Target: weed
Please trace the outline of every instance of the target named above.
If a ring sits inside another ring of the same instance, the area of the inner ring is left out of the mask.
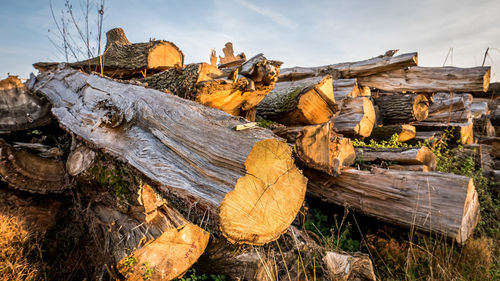
[[[354,139],[352,141],[353,145],[357,147],[362,147],[383,148],[401,148],[410,147],[412,146],[406,143],[398,141],[399,135],[396,133],[391,136],[391,137],[388,141],[384,140],[378,142],[372,139],[367,143],[362,140]]]
[[[128,257],[127,259],[126,257],[124,264],[126,267],[130,267],[134,265],[136,262],[137,264],[137,259],[134,257]]]
[[[144,262],[142,265],[142,266],[144,269],[143,275],[142,276],[143,280],[149,280],[151,278],[154,271],[154,269],[152,268],[150,268],[149,262]]]
[[[226,280],[226,276],[224,275],[210,274],[209,275],[205,274],[197,274],[195,269],[190,269],[185,275],[175,280],[180,281],[200,281],[207,280],[220,281],[224,281]]]

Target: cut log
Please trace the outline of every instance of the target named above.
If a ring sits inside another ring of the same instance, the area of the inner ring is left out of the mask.
[[[473,124],[474,134],[477,136],[495,137],[496,136],[496,132],[490,120],[484,117],[477,119],[473,119]]]
[[[246,62],[233,73],[235,75],[241,74],[240,78],[229,81],[225,79],[206,81],[198,84],[196,90],[196,96],[190,98],[202,104],[219,109],[236,116],[243,116],[251,121],[255,121],[255,108],[274,87],[277,79],[281,62],[268,60],[260,53]]]
[[[336,110],[331,76],[317,77],[297,81],[277,83],[275,87],[261,102],[257,107],[257,114],[264,119],[278,122],[287,125],[301,125],[318,124],[326,122],[333,116]]]
[[[357,97],[359,98],[345,99],[339,115],[334,118],[334,125],[336,130],[343,135],[350,137],[368,137],[371,133],[375,123],[376,116],[373,104],[369,98],[363,97]]]
[[[15,76],[10,76],[7,78],[0,81],[0,134],[7,134],[15,131],[26,130],[34,128],[48,124],[51,120],[50,111],[50,105],[39,97],[33,95],[21,81]]]
[[[421,121],[426,119],[428,115],[429,100],[423,95],[405,94],[400,95],[384,96],[374,98],[374,102],[379,108],[383,124],[402,124],[414,121]]]
[[[142,77],[166,70],[173,67],[184,67],[184,55],[174,43],[166,41],[160,40],[151,41],[146,43],[137,43],[131,44],[126,38],[123,30],[119,29],[113,29],[107,32],[108,40],[104,54],[101,56],[77,62],[67,64],[74,68],[89,72],[98,72],[110,77],[124,79],[128,79],[134,77]],[[35,63],[33,66],[41,72],[52,69],[58,64],[50,63]]]
[[[246,122],[218,110],[212,109],[184,99],[140,86],[120,83],[94,75],[88,75],[72,69],[64,69],[56,72],[43,72],[38,78],[34,88],[46,96],[53,104],[52,111],[62,126],[87,142],[128,164],[157,184],[160,191],[173,202],[173,207],[194,217],[192,222],[200,222],[202,217],[208,217],[206,229],[216,233],[220,227],[223,235],[233,242],[260,245],[278,238],[292,222],[301,206],[305,195],[306,179],[293,163],[291,148],[270,131],[262,128],[254,128],[250,130],[234,131],[235,127]]]
[[[376,162],[386,161],[409,165],[424,165],[428,166],[431,170],[435,170],[436,166],[436,159],[434,154],[429,148],[425,147],[396,148],[382,148],[360,147],[355,148],[357,161]]]
[[[304,172],[309,179],[308,194],[326,201],[341,205],[346,205],[365,214],[387,222],[421,231],[434,233],[438,235],[452,239],[462,244],[470,237],[479,219],[479,206],[478,197],[472,178],[451,174],[446,174],[434,172],[417,172],[375,169],[371,171],[363,171],[351,169],[344,169],[341,175],[333,177],[309,169]]]
[[[340,174],[340,169],[343,167],[352,165],[356,157],[353,144],[352,144],[351,140],[335,133],[332,121],[318,125],[305,126],[301,131],[301,132],[295,143],[295,147],[297,155],[306,166],[319,170],[331,175],[336,175]]]
[[[457,141],[463,144],[472,144],[474,141],[474,137],[473,126],[472,122],[468,123],[454,123],[424,122],[415,122],[411,124],[416,127],[417,135],[422,131],[433,132],[439,131],[442,132],[447,132],[446,137],[454,141]]]
[[[478,143],[482,144],[486,144],[491,146],[492,147],[491,154],[494,157],[498,159],[500,159],[500,137],[487,137],[481,136],[483,137],[478,138]]]
[[[228,244],[223,241],[212,240],[195,267],[203,272],[223,274],[230,280],[252,280],[261,281],[284,280],[337,280],[373,280],[373,266],[368,256],[360,253],[332,252],[325,249],[319,245],[319,241],[307,232],[291,226],[287,232],[276,242],[262,247],[237,247]],[[332,258],[339,258],[334,261],[342,259],[342,263],[334,263]],[[334,277],[344,277],[344,279],[330,279]]]
[[[372,139],[376,141],[386,141],[390,139],[394,134],[398,135],[397,141],[404,142],[415,138],[416,130],[414,126],[406,124],[395,124],[397,125],[392,125],[378,126],[374,127],[369,137],[368,136],[368,140]]]
[[[490,112],[488,104],[488,102],[483,100],[478,100],[474,99],[470,106],[470,108],[472,115],[473,118],[482,118],[483,116],[487,116]]]
[[[357,97],[361,95],[360,90],[357,84],[357,80],[355,79],[337,79],[333,80],[333,89],[335,97],[335,99],[337,103],[341,103],[342,100],[348,97],[353,98]]]
[[[418,63],[418,57],[417,53],[408,53],[397,56],[393,56],[395,52],[388,51],[386,54],[366,60],[354,62],[341,63],[317,67],[300,67],[286,68],[281,70],[279,81],[293,81],[311,77],[328,75],[332,75],[335,79],[340,78],[353,78],[375,74],[397,69],[400,69],[412,66],[416,66]]]
[[[390,92],[425,92],[429,93],[438,92],[487,92],[490,78],[490,67],[459,68],[455,67],[415,67],[417,66],[406,69],[398,69],[369,76],[358,77],[358,85],[371,87]]]
[[[14,148],[0,138],[0,178],[14,188],[25,191],[44,194],[51,193],[61,193],[69,187],[69,183],[67,179],[63,161],[55,159],[46,159],[30,153],[24,150]]]
[[[429,116],[425,120],[425,122],[436,122],[447,123],[451,122],[458,123],[467,123],[472,121],[472,116],[470,107],[472,100],[472,96],[468,94],[440,93],[437,93],[432,96],[432,103],[429,107]]]
[[[372,262],[367,254],[357,253],[353,254],[332,252],[326,252],[325,256],[323,257],[323,261],[328,270],[331,280],[352,280],[375,281],[376,277],[373,268]]]
[[[162,91],[166,91],[183,98],[194,100],[196,99],[196,91],[195,87],[197,83],[204,81],[210,80],[224,76],[224,73],[214,66],[204,63],[196,63],[192,64],[188,64],[185,68],[173,68],[142,79],[140,81],[147,84],[150,88]]]

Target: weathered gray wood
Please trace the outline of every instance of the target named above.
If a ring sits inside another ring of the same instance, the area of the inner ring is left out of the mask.
[[[349,137],[369,137],[374,126],[376,117],[373,104],[369,98],[363,97],[359,97],[350,99],[352,98],[345,99],[339,114],[334,117],[334,128],[340,133]]]
[[[479,207],[478,196],[471,178],[457,175],[432,172],[418,172],[376,169],[369,171],[363,171],[351,169],[345,169],[340,176],[334,177],[307,169],[305,173],[309,180],[308,189],[308,194],[326,201],[341,205],[346,205],[365,214],[387,222],[426,232],[432,232],[454,240],[462,245],[471,235],[479,220]]]
[[[267,153],[267,145],[275,146],[280,150],[288,146],[268,130],[260,128],[235,132],[233,128],[246,122],[216,109],[209,108],[181,98],[136,85],[119,83],[96,75],[88,75],[72,69],[63,69],[55,72],[43,72],[34,86],[36,91],[45,95],[53,104],[52,111],[62,126],[79,136],[87,142],[127,163],[160,186],[160,190],[180,210],[193,213],[200,212],[198,218],[207,217],[209,229],[214,230],[221,220],[218,209],[224,202],[230,191],[233,197],[239,194],[235,188],[237,181],[246,175],[245,169],[253,168],[250,163],[245,164],[254,147],[261,149],[254,153]],[[303,200],[305,189],[305,179],[295,178],[287,190],[268,188],[268,192],[283,192],[287,193],[286,207],[279,205],[279,200],[269,204],[277,208],[266,206],[268,212],[274,212],[280,229],[272,235],[275,240],[289,225],[298,211],[301,203],[296,206],[290,203],[290,195],[298,195],[297,201]],[[281,174],[278,170],[271,172],[276,163],[272,162],[274,155],[262,155],[264,160],[269,159],[270,164],[262,163],[257,169],[262,169],[262,176],[255,175],[255,179],[264,183]],[[288,175],[300,173],[292,164],[284,173]],[[253,239],[259,239],[259,229],[253,229]],[[287,215],[283,213],[290,207],[297,209]],[[304,186],[295,189],[294,185],[304,181]],[[281,152],[274,149],[272,153],[279,157]],[[253,217],[249,219],[240,217],[251,224]],[[282,186],[280,181],[270,186]],[[245,209],[235,204],[235,210]],[[234,210],[228,205],[225,210]],[[252,242],[239,240],[233,237],[238,242]],[[266,173],[276,173],[268,177]]]
[[[332,75],[335,79],[340,78],[353,78],[370,75],[396,69],[399,69],[412,66],[416,66],[418,63],[418,56],[416,52],[393,56],[395,52],[391,50],[387,52],[383,55],[362,61],[341,63],[316,67],[301,67],[285,68],[281,70],[279,81],[292,81],[317,76]]]
[[[459,68],[453,67],[410,67],[407,69],[398,69],[369,76],[358,77],[358,83],[362,86],[367,86],[390,92],[473,92],[487,92],[490,78],[490,67]]]

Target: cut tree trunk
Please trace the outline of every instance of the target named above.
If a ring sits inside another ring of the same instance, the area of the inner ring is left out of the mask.
[[[406,124],[398,124],[394,125],[390,125],[378,126],[374,127],[368,139],[368,140],[372,139],[376,141],[386,141],[390,139],[394,134],[398,135],[397,141],[404,142],[415,138],[416,130],[414,126]]]
[[[363,97],[357,97],[359,98],[345,99],[339,114],[334,119],[334,125],[337,132],[349,137],[366,137],[370,136],[376,120],[375,112],[373,104],[369,98]]]
[[[353,144],[352,144],[351,140],[335,133],[332,121],[318,125],[305,126],[301,131],[295,143],[295,150],[297,155],[306,166],[319,170],[331,175],[339,175],[342,167],[352,165],[356,157]]]
[[[45,125],[49,123],[51,119],[50,112],[50,105],[42,99],[32,94],[22,82],[15,76],[10,76],[7,78],[0,81],[0,134],[7,134],[15,131],[26,130]]]
[[[324,77],[316,77],[297,81],[277,83],[274,89],[257,105],[257,115],[265,119],[275,121],[287,125],[301,125],[318,124],[326,122],[333,116],[336,110],[332,81],[332,76],[326,76]]]
[[[402,124],[414,121],[421,121],[426,119],[428,115],[429,100],[423,95],[405,94],[400,95],[382,96],[374,99],[374,102],[379,108],[383,124]]]
[[[428,166],[431,170],[435,170],[436,166],[436,159],[434,154],[429,148],[425,147],[396,148],[382,148],[360,147],[355,148],[357,161],[376,162],[387,161],[391,162],[395,162],[399,164],[414,165],[424,165]]]
[[[55,159],[46,159],[28,152],[22,149],[15,149],[0,138],[0,178],[14,188],[25,191],[44,194],[51,193],[60,193],[69,188],[69,182],[66,176],[64,164],[62,161]]]
[[[425,165],[390,165],[386,167],[389,169],[407,171],[413,171],[417,172],[418,171],[423,172],[427,172],[431,171],[430,167]]]
[[[411,67],[407,69],[398,69],[369,76],[358,77],[358,81],[359,85],[371,87],[390,92],[426,92],[430,93],[437,92],[487,92],[490,79],[490,67],[459,68],[453,67]]]
[[[146,43],[131,43],[127,40],[123,31],[120,27],[107,32],[107,47],[103,55],[86,60],[68,64],[69,66],[89,73],[94,72],[98,72],[110,77],[122,79],[128,79],[134,77],[142,77],[166,70],[173,67],[183,67],[184,63],[184,56],[180,49],[172,42],[160,40],[151,41]],[[58,64],[50,63],[35,63],[34,67],[42,72],[53,68]],[[116,34],[122,34],[117,37]]]
[[[425,120],[425,122],[437,122],[446,123],[450,122],[459,123],[467,123],[472,121],[472,116],[470,107],[472,100],[472,96],[468,94],[440,93],[432,95],[432,103],[429,107],[429,116]]]
[[[496,133],[495,129],[491,123],[490,119],[488,119],[484,117],[477,119],[473,119],[473,124],[474,134],[477,136],[495,137]]]
[[[391,50],[387,52],[383,55],[366,60],[355,62],[340,63],[316,67],[300,67],[286,68],[281,70],[279,81],[289,81],[300,80],[306,78],[318,76],[331,75],[336,79],[339,78],[353,78],[375,74],[397,69],[400,69],[412,66],[416,66],[418,63],[418,57],[417,53],[408,53],[397,56],[393,56],[395,52]]]
[[[474,137],[473,126],[472,122],[468,123],[454,123],[424,122],[415,122],[411,124],[416,127],[417,135],[421,132],[427,131],[428,132],[447,132],[447,137],[454,141],[458,141],[463,144],[472,144],[474,141]]]
[[[96,75],[88,75],[72,69],[65,69],[54,72],[45,72],[38,76],[34,88],[48,98],[53,104],[52,111],[62,126],[93,146],[119,159],[136,169],[158,185],[160,192],[172,201],[173,207],[184,213],[196,214],[194,223],[204,217],[209,217],[206,228],[214,233],[219,230],[230,242],[260,245],[277,239],[287,228],[294,219],[304,200],[306,179],[293,163],[291,148],[269,130],[261,128],[239,131],[233,129],[238,125],[245,124],[242,120],[217,110],[155,90],[136,85],[119,83]]]
[[[426,232],[431,232],[454,240],[462,245],[472,234],[479,219],[479,207],[478,196],[471,178],[457,175],[432,172],[417,172],[376,169],[369,171],[363,171],[351,169],[344,169],[341,175],[333,177],[308,169],[305,173],[309,179],[308,194],[326,201],[341,205],[346,205],[365,214],[390,223]]]

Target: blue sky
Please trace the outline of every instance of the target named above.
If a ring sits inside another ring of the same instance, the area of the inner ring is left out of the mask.
[[[214,0],[197,1],[191,0],[153,0],[149,1],[105,0],[104,32],[113,27],[123,27],[130,41],[141,42],[154,38],[175,42],[185,54],[186,62],[208,61],[211,49],[216,49],[219,54],[226,41],[233,41],[235,52],[245,52],[248,58],[262,51],[268,58],[284,61],[284,67],[298,66],[311,66],[366,59],[381,54],[390,49],[398,49],[402,52],[419,51],[419,66],[442,66],[449,49],[453,48],[453,62],[450,55],[446,64],[461,67],[469,67],[481,65],[486,47],[492,48],[485,64],[492,65],[493,80],[500,81],[500,0],[475,0],[471,1],[447,0],[394,1],[390,0],[368,1],[330,1],[290,0],[286,1]],[[33,70],[31,64],[40,61],[60,61],[64,58],[48,39],[49,35],[56,41],[54,24],[51,15],[48,0],[0,0],[0,79],[9,73],[27,77]],[[64,0],[52,0],[56,15],[60,15]],[[77,15],[81,0],[72,0]],[[96,8],[92,7],[91,13],[95,14]],[[96,25],[92,18],[91,27]]]

